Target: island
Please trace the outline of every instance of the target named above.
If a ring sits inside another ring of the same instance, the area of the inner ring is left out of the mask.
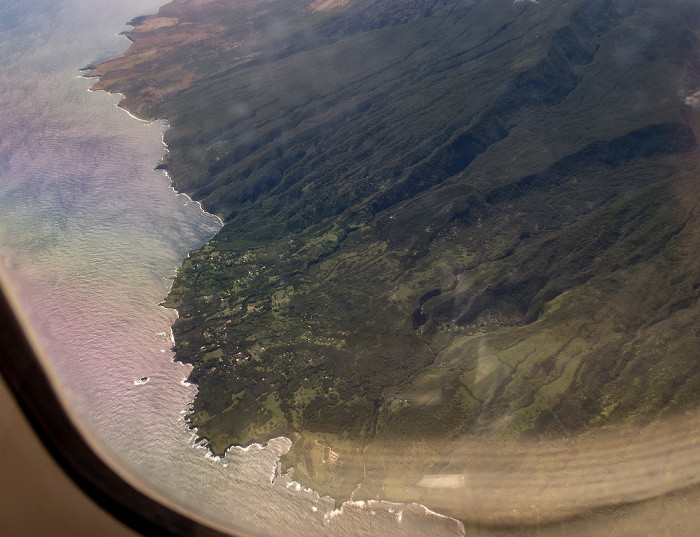
[[[572,446],[604,431],[625,431],[696,411],[700,402],[700,226],[697,128],[700,124],[700,18],[693,2],[617,0],[175,0],[153,15],[135,19],[126,35],[133,43],[125,55],[90,67],[96,88],[125,95],[120,105],[142,119],[167,119],[167,155],[161,163],[178,191],[185,192],[225,223],[217,235],[183,262],[164,305],[180,312],[174,328],[176,360],[194,365],[189,380],[199,387],[188,420],[215,453],[284,435],[294,443],[281,462],[282,473],[293,467],[294,480],[338,501],[380,499],[417,502],[463,520],[477,512],[480,498],[469,503],[464,483],[483,464],[508,466],[492,453],[557,442]],[[522,524],[524,514],[506,506],[483,520]],[[546,514],[554,519],[576,511],[572,506]]]

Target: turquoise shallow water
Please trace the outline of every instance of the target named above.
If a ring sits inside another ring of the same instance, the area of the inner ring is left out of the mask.
[[[56,372],[78,413],[104,448],[139,478],[167,496],[226,523],[284,535],[452,535],[462,533],[457,522],[429,514],[422,506],[348,505],[336,512],[332,502],[300,488],[286,475],[274,479],[277,459],[289,442],[279,438],[264,448],[234,449],[222,461],[209,457],[206,449],[196,447],[182,417],[196,390],[183,382],[189,368],[173,362],[169,329],[176,313],[159,306],[182,259],[216,232],[219,222],[170,188],[168,177],[153,169],[163,155],[162,133],[165,126],[137,121],[115,106],[120,96],[88,91],[91,82],[79,77],[79,68],[124,52],[129,41],[116,35],[132,17],[156,11],[161,0],[114,2],[107,1],[23,2],[0,0],[0,110],[0,257],[53,362]],[[138,387],[133,381],[146,375],[150,382]]]

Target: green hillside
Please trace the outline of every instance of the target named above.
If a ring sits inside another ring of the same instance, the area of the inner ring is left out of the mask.
[[[698,89],[700,19],[695,4],[625,0],[475,1],[404,0],[398,3],[366,0],[314,13],[302,2],[288,2],[285,22],[244,48],[234,61],[207,48],[186,49],[188,63],[211,71],[189,87],[138,105],[141,116],[168,118],[168,155],[164,163],[175,185],[224,219],[225,225],[211,241],[184,261],[166,303],[181,315],[174,326],[177,359],[195,365],[189,379],[200,387],[189,419],[217,454],[231,446],[286,435],[295,441],[282,468],[295,467],[294,479],[338,500],[376,498],[430,502],[430,495],[418,484],[425,475],[458,474],[464,461],[454,454],[467,438],[505,443],[575,437],[597,430],[622,430],[697,408],[700,397],[699,291],[700,278],[696,127],[699,119],[692,96]],[[265,17],[278,2],[250,4]]]

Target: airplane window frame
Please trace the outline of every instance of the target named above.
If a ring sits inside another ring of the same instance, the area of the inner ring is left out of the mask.
[[[216,526],[169,503],[151,491],[142,490],[128,481],[99,455],[80,429],[57,393],[55,384],[42,364],[41,351],[27,319],[13,294],[6,275],[0,269],[0,373],[29,423],[49,453],[72,481],[99,506],[130,528],[146,536],[201,537],[244,537],[242,533]]]

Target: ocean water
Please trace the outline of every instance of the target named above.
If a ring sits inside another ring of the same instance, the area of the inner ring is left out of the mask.
[[[204,244],[220,227],[217,220],[171,188],[167,176],[154,170],[163,154],[163,124],[138,121],[116,107],[120,96],[88,91],[91,82],[80,77],[79,68],[124,52],[129,40],[117,34],[132,17],[157,11],[161,0],[100,0],[34,1],[0,0],[0,258],[52,361],[52,365],[79,416],[105,450],[138,478],[174,501],[225,524],[265,534],[304,535],[459,535],[464,532],[458,522],[429,512],[419,505],[349,504],[336,511],[333,502],[299,486],[288,476],[276,476],[276,460],[290,446],[287,439],[275,439],[267,445],[231,450],[224,459],[212,458],[205,448],[194,445],[194,436],[182,419],[197,389],[183,382],[190,369],[172,361],[170,330],[176,312],[159,307],[186,252]],[[140,377],[150,377],[146,385],[133,384]]]

